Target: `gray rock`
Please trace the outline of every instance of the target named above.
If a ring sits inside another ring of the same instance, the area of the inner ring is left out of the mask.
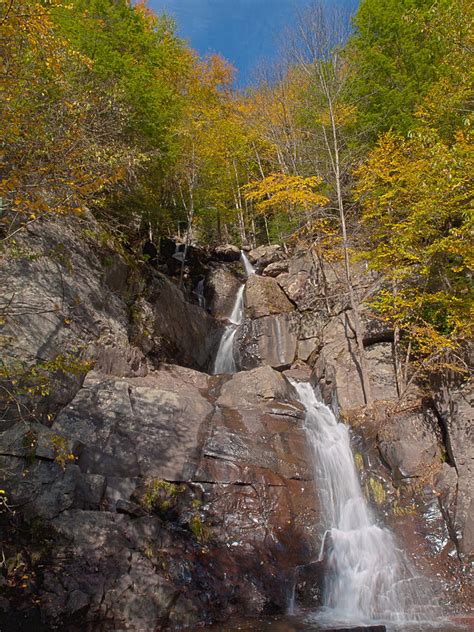
[[[36,222],[33,229],[16,236],[17,248],[24,256],[7,257],[0,273],[0,286],[2,290],[2,302],[7,305],[7,321],[3,333],[9,337],[8,353],[4,357],[5,364],[12,363],[12,371],[19,357],[26,366],[53,360],[58,356],[75,358],[99,358],[104,347],[113,347],[117,355],[123,354],[125,366],[127,354],[135,365],[137,352],[131,351],[128,336],[129,312],[123,295],[128,276],[125,261],[100,245],[93,235],[100,230],[90,216],[86,222],[70,216],[67,222],[58,219]],[[52,377],[48,395],[40,403],[41,410],[54,412],[69,402],[80,387],[85,372],[77,371]],[[125,371],[133,372],[134,368],[126,366]],[[108,267],[108,254],[112,263]]]
[[[294,311],[294,307],[274,279],[270,277],[263,277],[256,275],[252,275],[247,281],[245,288],[244,296],[245,312],[247,317],[252,318],[257,318],[277,314],[286,313]]]
[[[248,259],[252,264],[256,264],[259,269],[262,269],[270,264],[282,259],[285,257],[282,247],[278,245],[262,245],[248,252]]]
[[[187,302],[179,288],[165,277],[155,273],[146,298],[152,309],[151,330],[149,334],[156,341],[155,345],[159,353],[164,354],[161,360],[169,360],[173,358],[172,362],[200,370],[207,370],[216,354],[222,333],[222,325],[208,314],[205,310],[198,306]]]
[[[474,476],[473,405],[474,401],[472,381],[459,388],[449,391],[444,401],[439,398],[436,403],[446,437],[447,457],[450,462],[451,467],[446,465],[437,482],[441,494],[440,501],[444,513],[447,519],[449,530],[458,547],[459,552],[464,556],[469,555],[474,548],[474,503],[471,492],[474,488]],[[455,471],[458,477],[453,477]]]
[[[223,244],[225,245],[220,245],[215,248],[214,249],[213,253],[216,258],[222,261],[232,262],[239,260],[241,256],[241,252],[239,248],[233,245],[229,244]]]
[[[246,319],[238,329],[234,343],[234,350],[237,366],[245,370],[264,365],[268,365],[278,369],[289,368],[296,358],[298,345],[298,316],[295,312],[271,316],[265,316],[254,320]]]
[[[271,263],[264,268],[262,272],[263,276],[276,277],[281,274],[288,272],[289,262],[287,261],[276,261]]]
[[[364,405],[365,401],[360,372],[357,349],[350,310],[331,320],[323,329],[322,347],[315,365],[312,379],[321,389],[325,401],[329,403],[335,398],[340,408],[344,410],[356,409]],[[398,397],[391,343],[379,343],[366,347],[366,356],[372,388],[374,400],[392,400]]]
[[[116,511],[119,513],[125,514],[136,517],[142,517],[146,515],[145,510],[137,504],[127,500],[119,499],[116,503]]]
[[[92,373],[87,378],[83,387],[71,404],[56,419],[53,428],[83,444],[79,462],[82,471],[117,478],[163,478],[169,480],[186,480],[190,473],[186,471],[195,454],[199,427],[212,411],[212,407],[202,396],[196,385],[207,384],[207,376],[179,367],[168,367],[162,371],[150,374],[144,378],[131,378],[116,380]]]
[[[252,407],[260,403],[271,400],[295,400],[296,396],[295,390],[288,380],[278,372],[267,366],[248,371],[237,373],[228,381],[222,386],[219,398],[217,400],[217,405],[238,409],[246,406],[250,404]]]
[[[435,462],[441,463],[441,455],[438,438],[432,418],[427,411],[410,409],[391,414],[379,434],[379,446],[383,459],[391,468],[395,478],[420,478],[424,476],[431,465]]]
[[[210,309],[212,314],[217,318],[228,318],[232,311],[237,293],[242,282],[231,272],[225,267],[221,266],[212,270],[207,278],[207,295],[210,296]]]

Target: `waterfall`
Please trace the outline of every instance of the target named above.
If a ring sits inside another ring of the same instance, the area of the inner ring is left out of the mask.
[[[237,293],[235,302],[229,319],[230,323],[227,326],[222,336],[217,353],[214,365],[213,374],[232,373],[236,372],[236,365],[233,352],[233,343],[238,327],[242,322],[244,314],[243,293],[244,295],[245,284],[242,284]],[[247,277],[255,273],[255,269],[250,263],[244,252],[241,250],[241,258]]]
[[[330,409],[318,401],[311,385],[307,383],[293,383],[306,410],[306,429],[314,452],[315,476],[319,487],[323,514],[326,524],[320,558],[325,561],[326,577],[323,593],[323,608],[314,616],[320,624],[354,624],[378,621],[403,626],[409,622],[430,621],[441,615],[428,580],[417,575],[402,551],[398,549],[393,534],[386,528],[377,525],[362,492],[350,445],[350,437],[348,427],[338,422]]]
[[[255,269],[250,262],[247,257],[244,251],[241,251],[241,258],[247,277],[251,276],[250,275],[255,273]]]
[[[236,366],[233,353],[233,341],[238,327],[241,323],[243,319],[243,295],[245,286],[243,283],[238,291],[232,312],[229,318],[230,323],[226,328],[222,336],[217,353],[214,366],[213,374],[228,373],[232,373],[236,371]]]
[[[195,296],[196,295],[198,302],[199,306],[203,308],[204,310],[206,307],[206,302],[204,292],[204,280],[203,278],[198,281],[198,282],[194,291]]]

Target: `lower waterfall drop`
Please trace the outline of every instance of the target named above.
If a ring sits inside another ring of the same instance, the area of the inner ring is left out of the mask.
[[[306,410],[306,428],[314,454],[316,477],[320,490],[320,498],[326,522],[320,560],[324,559],[326,571],[323,593],[323,606],[313,617],[322,625],[382,623],[391,624],[391,629],[408,629],[409,624],[422,621],[432,623],[442,615],[428,580],[416,574],[404,553],[398,548],[393,534],[386,528],[377,525],[363,495],[350,445],[349,429],[344,423],[339,423],[330,409],[318,400],[310,383],[293,383]]]

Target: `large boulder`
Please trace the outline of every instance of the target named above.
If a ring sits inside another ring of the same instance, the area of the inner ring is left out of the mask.
[[[69,402],[77,391],[88,368],[86,360],[94,361],[104,368],[110,365],[110,357],[120,357],[122,375],[144,375],[147,370],[146,361],[142,351],[130,344],[128,333],[129,321],[128,294],[134,291],[134,281],[129,267],[121,256],[98,242],[99,228],[90,217],[86,223],[76,218],[70,218],[66,221],[39,221],[27,232],[19,232],[16,237],[16,255],[5,257],[0,270],[0,282],[3,303],[5,307],[1,333],[10,342],[3,352],[4,367],[13,379],[22,379],[17,370],[27,371],[36,365],[42,365],[46,374],[48,366],[62,366],[64,371],[51,371],[47,397],[43,397],[35,413],[52,414]]]
[[[152,477],[170,480],[186,480],[191,473],[186,470],[195,455],[200,425],[212,411],[212,407],[198,389],[207,387],[207,376],[181,367],[174,366],[150,374],[144,378],[113,379],[92,373],[88,375],[81,390],[71,404],[58,416],[52,428],[62,435],[81,443],[83,447],[78,462],[83,472],[102,475],[114,480],[112,490],[106,490],[106,497],[114,497],[118,479],[129,480]]]
[[[386,420],[381,429],[378,436],[379,449],[383,459],[389,466],[395,479],[406,479],[421,478],[425,476],[434,463],[441,465],[441,454],[439,437],[436,431],[437,423],[430,409],[415,409],[411,407],[404,410],[399,410],[387,415]]]
[[[318,540],[316,515],[318,511],[311,462],[311,453],[302,425],[304,409],[295,399],[297,393],[285,377],[267,366],[236,374],[224,384],[216,401],[217,408],[203,445],[201,462],[194,479],[208,485],[212,480],[210,507],[212,520],[233,544],[236,552],[253,551],[263,556],[261,567],[264,574],[269,552],[278,559],[284,570],[301,563],[316,550]],[[282,583],[285,576],[281,571],[275,575]],[[277,592],[282,589],[272,584]]]
[[[256,275],[251,275],[247,281],[244,294],[244,301],[246,316],[250,318],[258,318],[275,314],[287,313],[294,311],[294,307],[274,279],[270,277],[264,277]]]
[[[253,264],[260,270],[261,270],[270,264],[285,258],[285,254],[283,248],[278,245],[262,245],[248,252],[248,259]]]
[[[296,251],[289,261],[288,271],[280,274],[276,277],[278,282],[289,298],[301,311],[310,310],[324,313],[328,318],[339,313],[348,307],[348,296],[344,265],[342,261],[328,261],[317,255],[317,253],[309,249],[301,249]],[[358,263],[351,266],[352,285],[356,296],[360,301],[371,292],[376,280],[374,273],[368,271],[363,263]]]
[[[294,313],[284,313],[273,316],[266,316],[252,320],[246,318],[237,331],[234,344],[234,351],[237,365],[240,369],[245,370],[264,365],[268,365],[276,369],[282,369],[290,367],[296,358],[298,347],[298,315]]]
[[[277,277],[281,274],[288,273],[289,262],[282,260],[280,261],[276,261],[268,265],[264,268],[262,272],[263,276]]]
[[[340,409],[348,411],[364,406],[365,400],[351,311],[349,310],[330,320],[323,330],[321,349],[314,367],[312,380],[320,387],[324,400],[330,404],[335,398]],[[394,365],[392,344],[388,342],[379,342],[365,348],[365,352],[372,389],[373,399],[378,400],[395,400],[398,395]]]
[[[211,270],[207,277],[206,284],[206,296],[209,302],[209,308],[212,314],[217,318],[228,318],[232,311],[241,282],[227,267],[220,266]]]
[[[185,365],[206,369],[214,356],[222,330],[220,325],[201,308],[188,302],[179,288],[163,275],[143,264],[136,264],[100,241],[100,228],[90,216],[85,219],[69,218],[67,223],[57,220],[39,221],[27,232],[17,234],[17,255],[6,257],[0,271],[2,302],[6,306],[1,334],[10,341],[3,355],[4,365],[14,380],[28,379],[28,371],[32,368],[49,377],[44,389],[49,392],[33,405],[25,401],[23,414],[28,408],[35,417],[53,415],[73,398],[92,362],[99,372],[120,377],[145,376],[149,369],[170,358]],[[26,372],[26,376],[17,375],[19,371]]]
[[[241,256],[241,252],[239,248],[233,245],[229,244],[223,244],[225,245],[220,245],[214,248],[213,254],[215,258],[221,261],[231,262],[238,261]]]
[[[200,370],[208,370],[215,356],[223,330],[222,325],[198,305],[188,302],[180,289],[163,275],[154,273],[148,284],[147,294],[144,299],[136,302],[136,321],[139,326],[134,338],[143,345],[156,366],[161,361],[173,361],[179,364]]]
[[[316,360],[317,354],[321,349],[323,342],[323,330],[327,320],[327,316],[322,310],[308,310],[300,313],[298,335],[298,359],[312,366]]]

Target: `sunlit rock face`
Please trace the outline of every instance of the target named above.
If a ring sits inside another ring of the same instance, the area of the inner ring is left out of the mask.
[[[283,261],[286,257],[283,248],[279,245],[262,245],[248,252],[248,259],[257,269],[259,273],[267,266],[278,261]]]
[[[250,318],[258,318],[271,315],[292,312],[295,308],[289,300],[276,281],[270,277],[264,277],[256,275],[252,275],[247,281],[244,294],[244,300],[246,316]]]
[[[462,555],[466,559],[471,555],[474,548],[474,504],[472,491],[474,487],[474,443],[473,439],[474,417],[474,399],[472,381],[453,390],[444,398],[438,397],[435,402],[441,425],[446,437],[446,461],[436,480],[436,484],[439,490],[441,506],[447,518],[447,522],[451,537],[455,540]]]
[[[237,364],[243,371],[263,365],[268,365],[278,369],[289,368],[297,358],[298,346],[298,332],[299,320],[297,314],[287,313],[270,316],[266,316],[256,319],[245,319],[236,335],[235,352]]]

